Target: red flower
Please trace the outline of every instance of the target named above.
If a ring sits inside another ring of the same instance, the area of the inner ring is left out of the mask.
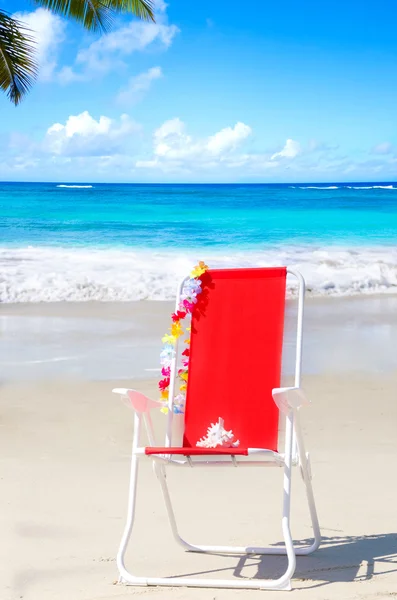
[[[189,356],[190,354],[190,349],[188,348],[186,348],[182,353],[183,356]]]
[[[170,379],[171,378],[167,377],[165,378],[159,382],[158,386],[161,391],[162,389],[162,391],[168,388],[170,383]]]
[[[172,314],[172,318],[173,322],[176,322],[180,320],[180,319],[184,319],[186,315],[186,312],[183,312],[179,310]]]

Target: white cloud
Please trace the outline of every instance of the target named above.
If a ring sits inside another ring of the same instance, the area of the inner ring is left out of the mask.
[[[185,124],[178,118],[174,118],[163,123],[154,133],[154,154],[167,159],[182,159],[195,154],[199,151],[199,145],[193,142],[191,137],[185,133]]]
[[[46,81],[53,79],[55,69],[57,65],[57,61],[58,47],[64,39],[64,35],[66,24],[60,17],[43,8],[38,8],[36,11],[15,13],[13,16],[17,19],[24,22],[32,30],[32,34],[36,41],[36,46],[37,60],[40,67],[39,76],[39,80]]]
[[[165,171],[196,168],[213,169],[222,162],[226,165],[236,160],[235,152],[238,147],[252,132],[250,127],[243,123],[239,122],[233,127],[227,127],[207,138],[194,140],[191,136],[187,134],[185,125],[178,117],[164,122],[153,134],[153,157],[147,160],[138,160],[136,164],[137,168],[157,168]]]
[[[226,127],[209,138],[207,146],[209,151],[218,155],[233,150],[246,138],[251,135],[252,131],[250,127],[239,121],[234,127]]]
[[[65,66],[60,69],[57,75],[58,80],[62,85],[66,85],[73,82],[86,80],[86,76],[84,74],[75,72],[71,66]]]
[[[312,139],[308,141],[307,150],[310,152],[326,152],[338,150],[339,146],[338,144],[330,144],[326,143],[313,139]]]
[[[129,24],[115,31],[103,36],[94,42],[87,48],[80,51],[77,56],[76,62],[85,66],[89,71],[102,72],[110,70],[114,64],[114,57],[116,54],[116,60],[128,56],[134,52],[143,50],[155,42],[166,48],[170,46],[174,37],[179,29],[174,25],[166,25],[159,23],[151,23],[134,21]]]
[[[155,8],[155,12],[159,14],[164,13],[165,13],[168,6],[168,4],[163,0],[155,0],[154,3]]]
[[[64,124],[56,123],[48,128],[43,145],[44,151],[59,156],[104,156],[125,151],[129,141],[134,138],[134,134],[140,131],[140,126],[127,115],[121,115],[120,120],[115,120],[102,115],[97,121],[85,110],[82,114],[69,116]]]
[[[175,36],[179,31],[178,26],[168,23],[166,12],[167,5],[162,0],[156,3],[156,23],[134,20],[92,42],[89,46],[80,50],[77,55],[74,67],[68,66],[63,68],[60,74],[60,82],[66,84],[76,80],[87,79],[110,72],[125,65],[124,59],[135,52],[143,51],[150,47],[164,50],[170,46]]]
[[[16,133],[7,136],[3,135],[4,144],[0,144],[0,174],[4,178],[18,177],[23,172],[25,178],[44,179],[50,177],[68,180],[127,181],[287,181],[326,181],[344,178],[369,179],[392,180],[396,171],[397,159],[391,154],[379,155],[365,161],[346,155],[323,143],[302,143],[287,141],[284,148],[276,153],[258,149],[255,153],[245,148],[253,133],[250,127],[242,121],[231,126],[225,127],[206,137],[192,135],[183,121],[179,118],[170,119],[162,123],[153,133],[145,136],[141,127],[126,114],[116,117],[93,115],[86,111],[52,124],[47,130],[40,141]]]
[[[302,151],[299,142],[292,139],[287,139],[285,145],[281,151],[275,153],[271,156],[271,160],[275,160],[277,158],[287,158],[292,159],[299,155]]]
[[[378,144],[373,147],[372,152],[372,153],[381,155],[390,154],[393,152],[393,145],[389,142],[384,142]]]
[[[127,84],[127,86],[121,89],[116,98],[117,104],[127,105],[131,105],[139,101],[150,88],[153,81],[162,77],[163,75],[162,71],[160,67],[154,67],[146,71],[130,78]]]

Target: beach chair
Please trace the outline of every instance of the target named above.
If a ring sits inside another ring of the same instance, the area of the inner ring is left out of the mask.
[[[178,352],[172,361],[165,442],[164,447],[158,447],[155,442],[150,412],[161,404],[132,389],[115,389],[134,410],[134,430],[127,521],[117,557],[117,563],[121,582],[134,585],[179,586],[289,590],[296,565],[296,555],[306,555],[317,549],[320,543],[320,532],[312,488],[309,456],[305,450],[300,421],[300,409],[306,402],[301,386],[302,333],[305,284],[302,276],[298,272],[285,268],[207,270],[206,283],[192,312],[189,369],[186,397],[183,440],[180,446],[172,445],[174,410],[175,378],[178,372]],[[180,538],[165,476],[167,466],[183,468],[211,467],[224,468],[233,467],[237,485],[240,467],[255,467],[259,474],[261,467],[278,466],[284,470],[283,481],[282,530],[285,544],[268,547],[195,545]],[[260,555],[287,555],[287,567],[285,573],[277,579],[208,579],[185,577],[143,577],[130,574],[125,565],[125,554],[133,526],[138,476],[138,465],[141,460],[151,460],[160,483],[173,534],[177,542],[187,551],[210,553]],[[287,273],[295,277],[298,283],[298,302],[296,344],[295,378],[293,387],[280,387]],[[292,540],[290,526],[291,481],[293,466],[298,466],[305,486],[313,533],[312,543],[295,547]],[[220,418],[240,443],[235,447],[201,447],[196,444],[206,433],[211,423],[216,424]],[[141,448],[141,430],[144,423],[150,446]],[[279,448],[279,433],[284,429],[284,448]],[[178,290],[177,309],[183,288],[183,281]]]

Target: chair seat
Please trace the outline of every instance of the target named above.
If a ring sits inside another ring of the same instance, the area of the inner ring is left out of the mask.
[[[238,447],[232,448],[219,447],[215,448],[187,447],[145,447],[145,454],[148,455],[162,454],[191,456],[218,455],[224,455],[235,456],[239,455],[248,456],[248,448],[242,448]]]

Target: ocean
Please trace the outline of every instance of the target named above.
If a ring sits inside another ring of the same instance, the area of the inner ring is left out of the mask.
[[[301,271],[307,282],[310,295],[346,295],[397,292],[397,183],[355,183],[339,184],[225,185],[58,184],[54,183],[0,183],[0,302],[14,302],[166,300],[174,297],[177,282],[199,259],[214,267],[288,265]]]

